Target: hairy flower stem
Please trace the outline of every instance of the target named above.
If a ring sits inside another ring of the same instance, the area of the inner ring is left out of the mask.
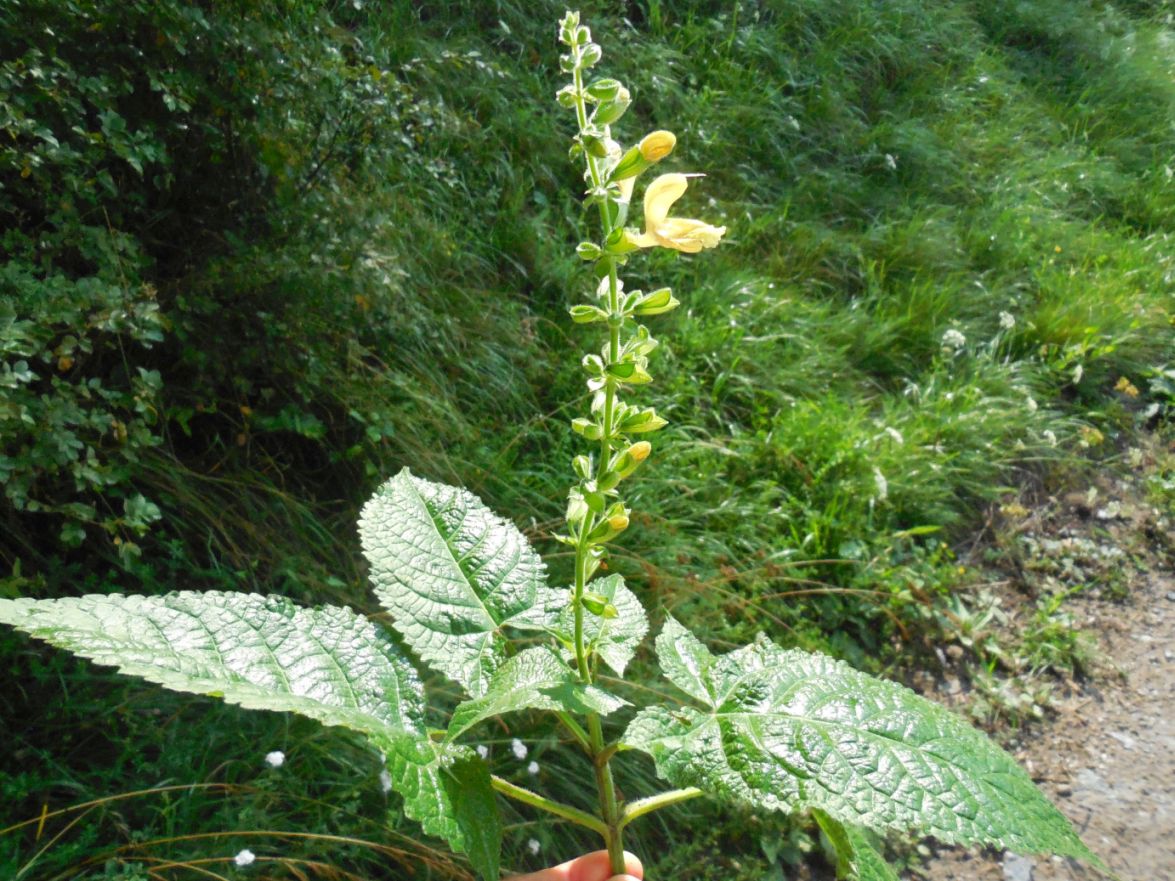
[[[609,762],[613,751],[607,751],[599,716],[593,713],[588,715],[589,750],[595,770],[599,807],[606,829],[603,834],[613,874],[624,874],[625,866],[620,807]],[[590,512],[580,525],[576,546],[574,602],[574,644],[579,675],[585,684],[592,681],[592,673],[583,635],[583,597],[588,578],[589,534],[596,524],[597,516]],[[616,382],[610,378],[606,381],[603,429],[598,467],[598,475],[603,478],[610,460],[616,392]],[[583,73],[579,63],[580,49],[577,44],[571,49],[575,58],[574,77],[577,119],[581,132],[588,128],[587,108],[583,96]],[[609,261],[608,309],[611,317],[619,313],[619,281],[615,261]],[[610,323],[609,355],[612,362],[618,360],[620,348],[620,328],[614,321]],[[595,158],[589,153],[585,153],[588,170],[594,191],[600,191],[602,180]],[[604,199],[600,204],[600,215],[604,241],[612,230],[607,203]]]

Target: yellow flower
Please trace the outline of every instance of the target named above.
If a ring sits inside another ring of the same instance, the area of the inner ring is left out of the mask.
[[[658,162],[672,152],[676,143],[676,137],[672,132],[665,130],[657,130],[645,136],[639,143],[638,148],[641,155],[647,162]]]
[[[644,198],[645,230],[642,234],[627,234],[626,239],[632,246],[643,248],[659,246],[673,249],[686,253],[696,253],[705,248],[715,247],[726,231],[726,227],[716,227],[699,220],[668,216],[669,209],[686,191],[688,184],[687,174],[672,173],[659,176],[647,187]]]

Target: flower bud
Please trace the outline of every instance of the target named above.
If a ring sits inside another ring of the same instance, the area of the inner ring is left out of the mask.
[[[580,65],[584,68],[591,67],[600,61],[602,54],[601,47],[597,44],[588,42],[581,51],[580,60]],[[580,31],[587,31],[587,28],[581,28]],[[581,36],[577,33],[577,40]],[[590,33],[587,38],[590,39]]]
[[[633,306],[633,314],[640,316],[648,316],[660,314],[670,311],[680,305],[680,301],[673,297],[670,288],[662,288],[640,298]]]
[[[580,259],[587,261],[598,260],[602,253],[601,248],[593,242],[583,241],[576,247],[576,252]]]
[[[592,98],[598,101],[610,101],[615,99],[621,92],[628,93],[624,87],[618,80],[610,78],[604,78],[596,80],[586,87],[586,93]]]
[[[631,102],[631,97],[627,89],[622,86],[615,98],[601,103],[592,116],[593,122],[600,125],[608,125],[620,119],[627,110]]]
[[[599,322],[608,320],[609,316],[607,312],[597,307],[585,304],[581,304],[572,307],[569,311],[573,321],[578,324],[585,324]]]
[[[657,130],[645,136],[638,145],[639,152],[646,161],[652,163],[658,162],[670,154],[676,145],[676,137],[672,132],[665,130]]]
[[[628,515],[624,513],[618,513],[608,518],[607,523],[611,529],[618,533],[624,531],[629,525],[630,521]]]
[[[568,84],[556,92],[556,99],[559,104],[565,108],[574,108],[576,105],[576,93],[574,85]]]

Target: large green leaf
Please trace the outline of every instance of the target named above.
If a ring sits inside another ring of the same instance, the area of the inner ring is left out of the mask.
[[[467,749],[434,746],[429,740],[424,721],[424,691],[416,671],[386,634],[374,623],[345,608],[302,609],[283,597],[217,592],[180,592],[157,597],[111,595],[51,600],[0,600],[0,620],[61,648],[178,691],[213,695],[248,708],[296,712],[329,725],[344,726],[368,735],[387,756],[392,785],[404,798],[406,812],[471,860],[487,879],[497,879],[501,831],[487,766]]]
[[[628,703],[595,686],[582,684],[564,659],[549,647],[537,647],[523,651],[500,667],[492,677],[486,694],[459,705],[452,716],[448,736],[453,739],[484,719],[523,709],[563,710],[582,715],[593,712],[605,716]]]
[[[836,850],[838,879],[852,879],[856,881],[900,881],[898,874],[887,862],[871,841],[867,832],[859,827],[841,823],[822,811],[815,809],[811,813]]]
[[[720,797],[755,807],[786,811],[820,808],[842,823],[873,828],[912,828],[951,843],[989,843],[1026,853],[1051,852],[1099,862],[1082,843],[1064,816],[1045,798],[1009,755],[957,716],[897,684],[868,676],[835,659],[777,647],[762,636],[756,643],[720,657],[713,656],[677,622],[670,618],[655,644],[663,664],[706,708],[652,708],[642,711],[630,725],[623,742],[652,754],[660,774],[677,786],[695,786]]]
[[[526,614],[535,603],[537,589],[545,583],[545,567],[516,526],[493,513],[468,491],[418,479],[405,469],[381,487],[363,508],[359,525],[364,552],[371,565],[371,576],[380,602],[394,614],[394,625],[423,660],[460,684],[475,698],[485,693],[493,672],[505,659],[505,639],[501,628]]]
[[[252,594],[213,592],[179,592],[161,596],[88,596],[50,600],[0,600],[0,621],[63,649],[178,691],[215,695],[246,708],[296,712],[330,725],[340,725],[368,734],[422,733],[423,690],[415,669],[377,625],[345,608],[301,609],[285,598]]]
[[[475,869],[488,881],[498,881],[502,832],[501,822],[488,766],[467,747],[452,744],[436,743],[426,739],[398,738],[383,745],[392,787],[403,796],[404,814],[420,823],[425,832],[445,839],[456,851],[466,853]]]
[[[584,609],[584,639],[586,648],[595,654],[619,676],[623,676],[625,668],[648,631],[648,619],[642,604],[617,573],[589,583],[587,590],[601,596],[617,610],[617,616],[609,618]],[[574,645],[574,610],[569,589],[541,588],[536,595],[536,601],[532,609],[512,620],[510,625],[520,629],[548,631],[570,649]]]

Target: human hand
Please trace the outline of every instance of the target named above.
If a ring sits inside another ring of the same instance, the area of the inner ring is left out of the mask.
[[[614,875],[611,870],[608,852],[603,849],[538,872],[514,876],[508,881],[643,881],[643,868],[639,859],[633,854],[625,852],[626,874]]]

